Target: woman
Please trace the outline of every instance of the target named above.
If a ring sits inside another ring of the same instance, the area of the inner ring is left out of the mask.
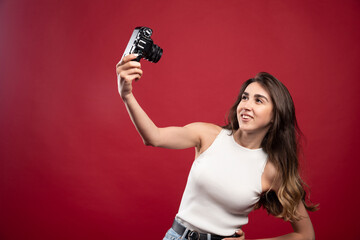
[[[178,213],[175,218],[172,228],[166,233],[164,240],[177,239],[245,239],[245,234],[240,228],[247,223],[249,212],[262,206],[271,214],[291,222],[294,232],[270,239],[314,239],[315,235],[311,221],[306,210],[316,210],[316,206],[308,206],[305,202],[305,193],[302,181],[298,173],[298,131],[293,102],[289,92],[283,84],[271,75],[267,73],[259,73],[256,77],[245,82],[242,87],[237,100],[230,111],[227,125],[223,127],[207,123],[192,123],[183,127],[174,127],[158,128],[145,113],[137,102],[132,92],[132,81],[141,78],[142,73],[140,62],[133,61],[137,56],[132,54],[127,56],[117,65],[118,85],[119,93],[123,100],[134,124],[146,145],[166,148],[179,149],[195,147],[196,151],[195,160],[191,169]]]

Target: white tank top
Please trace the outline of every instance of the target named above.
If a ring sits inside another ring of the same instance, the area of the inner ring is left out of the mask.
[[[261,178],[267,159],[267,155],[261,148],[252,150],[244,147],[235,142],[230,130],[222,129],[210,147],[199,156],[194,161],[188,177],[187,183],[176,218],[184,225],[189,228],[204,233],[208,233],[226,236],[234,234],[235,230],[248,223],[248,215],[259,200],[262,189],[261,182]]]

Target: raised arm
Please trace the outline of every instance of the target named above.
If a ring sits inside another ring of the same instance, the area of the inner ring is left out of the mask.
[[[133,123],[143,140],[144,144],[152,146],[155,146],[167,148],[180,149],[194,147],[199,147],[201,144],[201,135],[206,125],[202,123],[194,123],[181,127],[174,127],[158,128],[141,107],[135,98],[132,92],[132,81],[140,79],[142,75],[141,64],[138,62],[130,60],[137,58],[135,54],[131,54],[124,57],[122,61],[117,65],[116,70],[118,82],[118,87],[119,93],[126,107],[130,117]]]

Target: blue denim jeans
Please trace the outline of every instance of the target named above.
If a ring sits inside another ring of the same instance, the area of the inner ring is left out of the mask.
[[[171,228],[167,231],[167,232],[163,240],[187,240],[187,238],[183,237],[186,236],[189,231],[192,231],[188,228],[186,228],[186,229],[183,234],[183,235],[184,236],[181,235],[176,232]],[[212,236],[208,232],[207,237],[207,239],[210,240]],[[222,238],[224,237],[217,236],[217,238]],[[232,236],[230,237],[234,237],[237,235],[235,234]],[[177,220],[176,221],[179,223]],[[182,225],[181,222],[180,224]]]
[[[165,240],[179,240],[181,239],[181,235],[180,235],[177,233],[171,228],[167,231],[167,232],[164,238],[162,239]]]

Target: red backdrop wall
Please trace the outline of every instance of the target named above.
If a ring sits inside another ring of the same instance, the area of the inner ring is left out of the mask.
[[[154,29],[153,40],[165,50],[162,59],[156,65],[142,60],[143,78],[134,85],[134,92],[141,105],[159,126],[184,125],[191,122],[200,121],[224,124],[225,115],[235,99],[242,82],[262,71],[270,72],[286,84],[294,99],[299,123],[307,141],[304,147],[305,158],[302,164],[302,176],[310,186],[312,201],[320,204],[320,211],[310,214],[318,239],[357,239],[357,216],[359,158],[356,153],[359,143],[359,110],[360,2],[355,0],[317,1],[258,0],[194,1],[133,1],[95,0],[91,1],[1,0],[0,5],[0,174],[0,239],[161,239],[170,226],[177,211],[194,155],[194,150],[170,150],[145,147],[130,120],[117,91],[115,67],[125,48],[134,27],[144,25]],[[268,237],[286,233],[291,230],[290,224],[270,216],[261,210],[251,214],[249,224],[244,227],[247,238]]]

